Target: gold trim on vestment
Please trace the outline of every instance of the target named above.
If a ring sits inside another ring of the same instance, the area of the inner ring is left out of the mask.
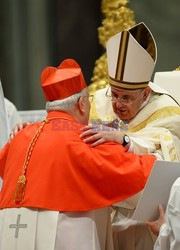
[[[173,140],[172,135],[167,135],[167,134],[162,132],[162,133],[153,137],[155,139],[159,139],[157,140],[161,141],[163,135],[163,140],[167,142],[167,141],[173,143]],[[177,158],[176,149],[174,145],[170,148],[171,149],[167,148],[169,155],[169,156],[172,162],[173,161],[177,161]],[[156,143],[156,147],[157,149],[157,145]]]
[[[171,159],[171,161],[175,162],[173,161],[179,161],[177,159],[177,155],[174,155]]]
[[[177,155],[175,147],[174,146],[172,147],[169,149],[168,148],[170,159],[171,157],[171,161],[177,161]],[[172,138],[171,137],[171,139],[172,139]]]
[[[164,140],[168,141],[172,139],[172,137],[168,135],[164,134],[163,135],[163,136]],[[157,135],[152,138],[160,140],[160,138],[162,135],[162,134],[158,135]]]
[[[99,116],[96,109],[96,97],[94,97],[93,101],[91,103],[90,115],[89,120],[90,121],[93,119],[99,119]]]
[[[144,128],[147,124],[152,122],[160,118],[164,118],[174,115],[180,115],[180,108],[178,107],[170,106],[166,106],[168,107],[164,107],[156,111],[150,116],[145,120],[136,126],[131,129],[128,130],[128,134],[130,132],[136,132]]]
[[[169,154],[171,154],[174,149],[175,151],[175,146],[171,147],[171,149],[169,150]]]

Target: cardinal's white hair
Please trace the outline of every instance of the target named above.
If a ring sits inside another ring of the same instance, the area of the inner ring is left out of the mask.
[[[50,102],[51,101],[46,102],[46,108],[47,112],[54,110],[68,111],[74,109],[76,106],[78,101],[81,96],[87,96],[87,88],[86,88],[81,91],[71,96],[61,100],[57,100]]]

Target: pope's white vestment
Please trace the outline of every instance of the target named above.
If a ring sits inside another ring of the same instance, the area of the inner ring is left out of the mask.
[[[157,93],[153,91],[148,100],[148,102],[144,103],[141,109],[133,119],[127,124],[119,123],[119,130],[129,135],[133,143],[134,153],[153,153],[159,155],[160,159],[163,159],[169,161],[180,161],[180,129],[179,131],[180,123],[180,107],[169,95]],[[96,119],[101,119],[101,121],[112,121],[116,119],[119,120],[119,119],[113,111],[112,107],[111,100],[105,96],[107,89],[102,89],[97,91],[95,96],[95,100],[92,105],[91,117],[91,121],[96,121]],[[155,84],[151,83],[150,87],[159,90],[159,88]]]
[[[180,248],[180,178],[178,178],[174,183],[171,189],[170,195],[166,210],[165,218],[165,222],[161,227],[160,232],[154,247],[154,250],[179,250]]]
[[[116,115],[113,111],[111,100],[105,96],[107,89],[102,89],[96,92],[94,101],[91,108],[91,122],[95,122],[99,119],[104,122],[111,122],[114,120],[119,120],[119,125],[118,129],[130,136],[132,144],[131,147],[136,154],[147,153],[154,154],[158,159],[170,161],[180,161],[180,108],[174,99],[169,96],[167,92],[150,82],[149,85],[153,91],[147,100],[142,106],[141,109],[133,119],[127,124],[123,124]],[[122,202],[115,205],[118,207],[113,215],[113,228],[114,246],[115,250],[153,250],[154,238],[146,226],[130,219],[133,213],[135,206],[126,202]]]

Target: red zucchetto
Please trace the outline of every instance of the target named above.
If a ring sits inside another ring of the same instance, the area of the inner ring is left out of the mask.
[[[86,88],[86,83],[82,72],[80,67],[76,61],[72,59],[65,59],[57,68],[53,67],[50,66],[45,68],[42,72],[41,77],[41,85],[45,96],[47,101],[51,101],[64,99],[70,96],[79,92],[85,88]]]

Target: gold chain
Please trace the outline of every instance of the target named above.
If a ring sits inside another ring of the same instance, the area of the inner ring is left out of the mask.
[[[29,145],[26,153],[25,160],[23,165],[22,172],[18,179],[14,196],[14,202],[17,204],[19,204],[22,200],[24,196],[26,184],[26,170],[30,160],[32,153],[33,150],[36,142],[45,124],[48,124],[50,120],[57,119],[59,119],[70,120],[70,119],[62,117],[53,117],[51,118],[46,118],[46,119],[42,121],[42,123],[39,128],[38,128]]]

